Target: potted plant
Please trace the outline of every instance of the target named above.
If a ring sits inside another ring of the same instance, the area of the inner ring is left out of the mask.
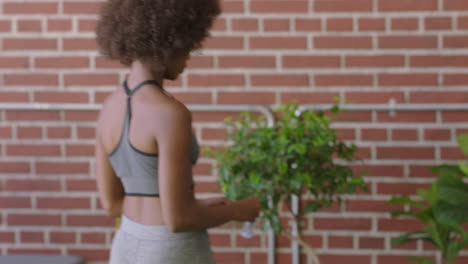
[[[284,234],[289,238],[298,242],[316,257],[311,247],[301,238],[299,229],[298,236],[293,235],[281,225],[279,214],[279,205],[286,204],[294,222],[299,223],[308,214],[330,206],[335,202],[340,200],[340,194],[353,193],[358,186],[366,190],[366,186],[360,175],[355,175],[350,167],[345,164],[356,160],[357,149],[355,145],[345,143],[337,138],[337,132],[330,127],[331,118],[323,111],[314,112],[310,111],[299,114],[297,104],[286,104],[273,111],[277,119],[274,127],[269,127],[264,121],[262,117],[256,117],[247,113],[242,113],[241,118],[235,121],[231,117],[226,120],[230,145],[217,150],[208,150],[208,154],[216,160],[216,166],[219,182],[223,192],[229,199],[236,200],[243,199],[250,196],[257,196],[262,206],[261,222],[265,231],[270,225],[276,234]],[[293,194],[297,196],[301,205],[304,201],[305,207],[295,214],[289,205]],[[335,115],[340,111],[336,105],[330,111],[331,115]]]
[[[440,250],[442,264],[450,264],[454,262],[462,249],[468,246],[468,232],[462,228],[462,224],[468,222],[468,185],[463,179],[468,176],[468,164],[464,163],[456,165],[442,165],[433,167],[432,170],[440,175],[436,181],[427,189],[419,189],[417,193],[421,199],[417,200],[412,199],[408,196],[393,197],[389,203],[407,205],[412,209],[408,211],[391,212],[393,217],[408,217],[416,219],[424,224],[424,229],[412,232],[408,232],[392,240],[392,245],[399,245],[414,240],[423,240],[428,241]],[[462,150],[468,157],[468,134],[458,136],[458,142]],[[433,260],[426,258],[419,258],[411,257],[410,260],[417,263],[428,264],[433,264]]]

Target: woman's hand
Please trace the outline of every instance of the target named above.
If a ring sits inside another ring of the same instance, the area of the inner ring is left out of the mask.
[[[216,206],[227,205],[232,203],[234,203],[225,197],[214,197],[216,198],[211,198],[199,200],[202,205],[207,206]]]

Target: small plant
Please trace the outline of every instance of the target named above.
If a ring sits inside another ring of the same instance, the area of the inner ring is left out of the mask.
[[[282,202],[289,206],[292,194],[299,197],[299,201],[307,195],[314,198],[306,203],[304,210],[296,214],[288,207],[296,223],[300,223],[305,214],[315,212],[340,200],[339,194],[352,193],[359,187],[366,189],[366,185],[361,177],[355,175],[350,167],[344,165],[343,161],[348,162],[356,160],[357,147],[343,142],[337,139],[336,131],[330,127],[330,119],[323,111],[317,112],[308,111],[298,116],[298,104],[287,104],[275,110],[277,121],[275,127],[268,127],[262,117],[257,118],[247,113],[242,113],[240,120],[234,122],[232,118],[226,120],[229,129],[228,138],[232,144],[217,151],[209,150],[209,155],[216,159],[219,181],[223,192],[230,200],[237,200],[256,195],[262,205],[261,221],[265,230],[267,221],[276,233],[283,233],[288,237],[297,241],[307,249],[312,250],[300,237],[295,237],[287,230],[283,230],[280,221],[278,207]],[[331,109],[331,113],[336,115],[340,109],[335,106]]]
[[[433,167],[432,170],[440,174],[440,177],[427,189],[419,189],[417,193],[423,200],[422,202],[414,200],[407,196],[395,197],[389,201],[392,203],[407,205],[412,209],[408,212],[393,212],[391,216],[396,217],[404,216],[414,218],[424,223],[424,229],[419,231],[406,233],[392,240],[392,245],[399,245],[414,240],[422,240],[429,241],[440,250],[442,259],[442,264],[450,264],[454,262],[462,249],[468,246],[468,232],[462,228],[462,224],[468,222],[468,186],[463,179],[468,176],[468,164],[464,163],[458,165],[442,165]],[[464,152],[468,157],[468,134],[458,136],[458,143]],[[425,258],[413,258],[409,259],[415,263],[432,264],[432,260]]]

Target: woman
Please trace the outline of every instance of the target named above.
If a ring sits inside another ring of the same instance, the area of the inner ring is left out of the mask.
[[[199,200],[194,197],[192,167],[198,156],[198,145],[191,126],[191,115],[187,108],[162,88],[164,79],[174,80],[182,73],[189,58],[189,53],[200,46],[219,11],[219,3],[215,0],[109,0],[102,5],[100,20],[96,28],[97,40],[101,53],[131,68],[122,86],[109,96],[104,103],[98,120],[96,140],[96,175],[101,204],[110,215],[123,218],[112,243],[110,263],[153,264],[205,264],[214,263],[206,229],[231,221],[252,221],[259,215],[260,203],[253,197],[233,203],[224,198]]]

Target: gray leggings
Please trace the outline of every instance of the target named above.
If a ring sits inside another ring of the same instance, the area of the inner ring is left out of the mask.
[[[112,243],[110,258],[110,264],[211,264],[215,263],[210,247],[209,240],[207,231],[174,233],[169,230],[167,226],[153,226],[140,224],[124,216],[122,216],[120,229],[116,233]]]

